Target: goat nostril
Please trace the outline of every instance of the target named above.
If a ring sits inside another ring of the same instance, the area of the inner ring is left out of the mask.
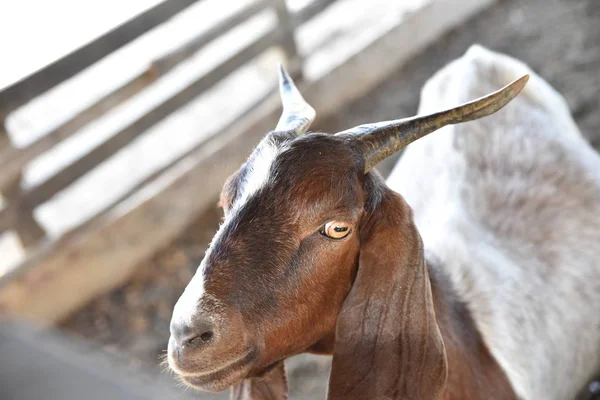
[[[209,341],[213,338],[213,333],[210,331],[206,331],[208,332],[205,332],[200,335],[200,339],[204,342],[208,342]]]
[[[200,345],[205,344],[211,341],[213,337],[213,332],[211,331],[206,331],[201,334],[194,337],[189,340],[188,343],[192,345]]]
[[[216,336],[215,325],[211,322],[205,319],[197,319],[191,323],[179,320],[171,323],[171,333],[176,343],[181,346],[203,346],[215,340]]]

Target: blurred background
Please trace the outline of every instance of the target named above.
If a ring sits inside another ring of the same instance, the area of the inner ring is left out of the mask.
[[[191,399],[227,398],[227,393],[213,395],[182,389],[158,364],[167,346],[171,309],[202,258],[221,216],[216,204],[223,181],[236,170],[263,135],[275,126],[280,113],[276,68],[278,60],[284,63],[318,114],[312,129],[333,132],[364,123],[415,115],[421,86],[432,74],[476,42],[524,61],[564,95],[583,134],[598,148],[600,136],[600,0],[129,0],[125,1],[7,0],[0,2],[0,317],[0,390],[0,399],[158,398]],[[292,399],[324,398],[329,368],[327,357],[299,356],[287,362]],[[580,399],[591,399],[600,382],[583,389]],[[395,157],[378,167],[387,175]]]

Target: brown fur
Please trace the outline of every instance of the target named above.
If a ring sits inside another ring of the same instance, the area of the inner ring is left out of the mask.
[[[363,219],[363,237],[358,277],[338,319],[331,380],[329,390],[329,399],[442,399],[446,400],[493,399],[512,400],[516,398],[505,376],[491,356],[475,327],[468,312],[455,295],[441,265],[425,262],[420,238],[412,221],[412,211],[400,196],[384,188],[380,205],[369,215]]]
[[[470,314],[463,303],[459,300],[452,288],[449,280],[445,275],[443,268],[437,261],[433,255],[427,254],[427,261],[437,322],[444,340],[448,363],[448,377],[444,399],[481,399],[516,400],[516,396],[505,375],[491,355],[475,326]]]
[[[287,390],[288,392],[287,379],[283,363],[278,363],[273,369],[260,379],[246,379],[239,384],[232,387],[230,399],[233,400],[283,400],[287,399]]]
[[[171,359],[174,367],[188,384],[207,390],[220,390],[233,384],[232,399],[285,399],[286,386],[281,362],[287,357],[304,352],[334,355],[328,399],[437,399],[442,400],[515,399],[510,385],[483,343],[468,313],[458,300],[439,266],[430,277],[420,237],[413,222],[411,209],[398,194],[390,190],[376,173],[364,174],[363,160],[354,148],[341,138],[322,134],[309,134],[286,143],[286,148],[273,162],[270,181],[244,204],[237,204],[247,167],[243,167],[226,182],[220,200],[226,212],[225,222],[205,259],[205,291],[221,305],[210,309],[223,319],[239,321],[220,332],[217,326],[215,342],[204,346],[187,346]],[[193,374],[238,358],[247,351],[251,353],[239,373],[216,374],[211,382],[196,382]],[[350,223],[353,231],[342,240],[329,239],[319,233],[319,227],[333,219]]]

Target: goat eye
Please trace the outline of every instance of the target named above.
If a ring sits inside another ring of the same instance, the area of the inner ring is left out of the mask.
[[[326,236],[335,239],[340,239],[345,237],[351,232],[350,227],[347,223],[339,221],[330,221],[324,225],[321,229],[321,233]]]

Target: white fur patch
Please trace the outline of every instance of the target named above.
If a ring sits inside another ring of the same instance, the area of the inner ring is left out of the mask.
[[[205,294],[204,281],[205,283],[204,268],[204,263],[201,263],[196,272],[175,305],[173,312],[173,320],[187,326],[191,325],[195,315],[199,312],[200,302]]]
[[[439,257],[459,294],[468,307],[485,342],[507,376],[519,398],[526,400],[571,400],[600,369],[600,224],[600,158],[580,134],[561,95],[522,62],[474,45],[463,57],[454,61],[435,74],[423,88],[419,113],[439,111],[492,92],[527,73],[532,75],[521,95],[495,114],[479,120],[444,128],[408,146],[388,180],[389,186],[403,195],[414,211],[415,221],[427,249]]]
[[[243,181],[238,189],[239,193],[238,197],[232,210],[230,210],[229,216],[224,222],[214,237],[210,246],[206,253],[205,258],[209,255],[213,243],[217,242],[223,230],[249,198],[269,182],[269,172],[272,164],[276,156],[280,153],[280,149],[266,137],[259,145],[248,161],[248,171]],[[206,264],[202,262],[178,301],[175,306],[173,313],[173,318],[187,324],[191,324],[196,314],[200,311],[204,297],[210,295],[205,292],[205,272]]]
[[[238,205],[244,204],[251,195],[255,193],[267,183],[269,179],[269,172],[272,164],[279,152],[279,150],[275,144],[270,142],[267,137],[257,148],[253,156],[248,165],[249,169],[243,181],[238,189],[241,193],[237,201]]]
[[[194,275],[188,284],[180,297],[174,307],[172,320],[177,321],[186,325],[191,325],[195,317],[200,313],[205,317],[211,317],[210,313],[217,310],[207,308],[204,299],[211,297],[212,303],[215,304],[215,299],[206,292],[205,288],[206,276],[206,265],[205,261],[212,250],[214,244],[222,234],[225,225],[229,221],[225,221],[215,235],[212,240],[205,254],[204,260],[200,264]],[[218,318],[218,315],[212,315],[213,319]]]

